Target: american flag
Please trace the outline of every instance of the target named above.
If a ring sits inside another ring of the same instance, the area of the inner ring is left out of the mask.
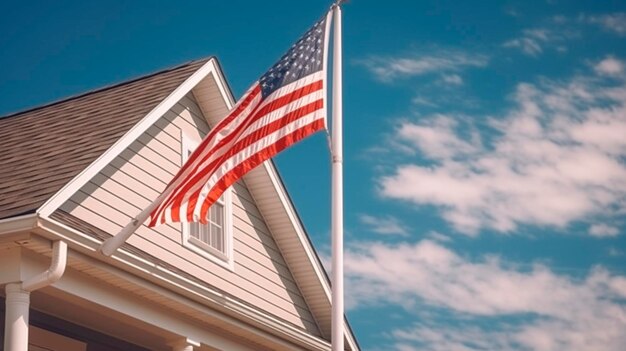
[[[197,222],[206,223],[209,207],[218,200],[227,188],[252,169],[284,149],[315,132],[325,128],[325,105],[326,87],[325,52],[327,48],[327,29],[328,15],[326,15],[304,34],[275,65],[259,78],[236,104],[229,114],[213,128],[168,185],[163,194],[164,200],[152,211],[149,227],[162,223],[185,222]]]

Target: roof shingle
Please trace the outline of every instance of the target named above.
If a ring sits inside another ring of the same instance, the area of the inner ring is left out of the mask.
[[[129,81],[50,104],[0,118],[0,194],[0,219],[34,212],[55,193],[102,154],[199,68],[211,58],[206,58]]]

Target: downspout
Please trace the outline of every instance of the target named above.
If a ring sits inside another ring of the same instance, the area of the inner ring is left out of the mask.
[[[45,287],[57,281],[63,274],[66,266],[67,258],[67,245],[64,241],[58,240],[53,243],[52,254],[52,261],[49,269],[27,280],[22,283],[22,289],[29,292]]]
[[[29,316],[30,292],[47,286],[52,284],[61,278],[65,270],[67,261],[67,245],[64,241],[58,240],[53,243],[52,254],[52,261],[50,267],[45,271],[20,283],[11,283],[6,285],[5,335],[4,336],[4,351],[28,351],[28,334]]]

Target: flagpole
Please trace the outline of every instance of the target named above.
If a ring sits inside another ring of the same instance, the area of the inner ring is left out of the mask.
[[[331,339],[332,351],[344,351],[344,304],[343,281],[343,159],[342,122],[342,59],[341,10],[340,5],[342,1],[340,0],[334,5],[333,13],[334,23],[333,53],[332,100],[332,191],[331,199],[332,203],[331,210],[332,244],[332,304]]]
[[[111,256],[143,223],[149,216],[151,212],[158,203],[156,200],[151,205],[144,209],[140,214],[135,217],[123,228],[115,235],[105,240],[98,249],[99,252],[106,256]]]
[[[171,191],[171,190],[163,193],[139,214],[135,217],[123,228],[115,235],[105,240],[98,249],[99,252],[106,256],[111,256],[120,246],[124,244],[129,237],[146,221],[152,212]]]

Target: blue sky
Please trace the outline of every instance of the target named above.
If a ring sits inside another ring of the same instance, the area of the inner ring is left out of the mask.
[[[346,284],[350,322],[364,350],[622,350],[626,342],[626,49],[626,4],[615,0],[598,3],[578,1],[354,1],[344,6],[344,77]],[[217,55],[237,97],[242,93],[328,8],[328,1],[214,2],[58,2],[4,4],[0,24],[0,115],[6,114],[209,55]],[[318,250],[327,258],[329,250],[329,157],[324,136],[319,134],[278,156],[276,162],[299,212]]]

